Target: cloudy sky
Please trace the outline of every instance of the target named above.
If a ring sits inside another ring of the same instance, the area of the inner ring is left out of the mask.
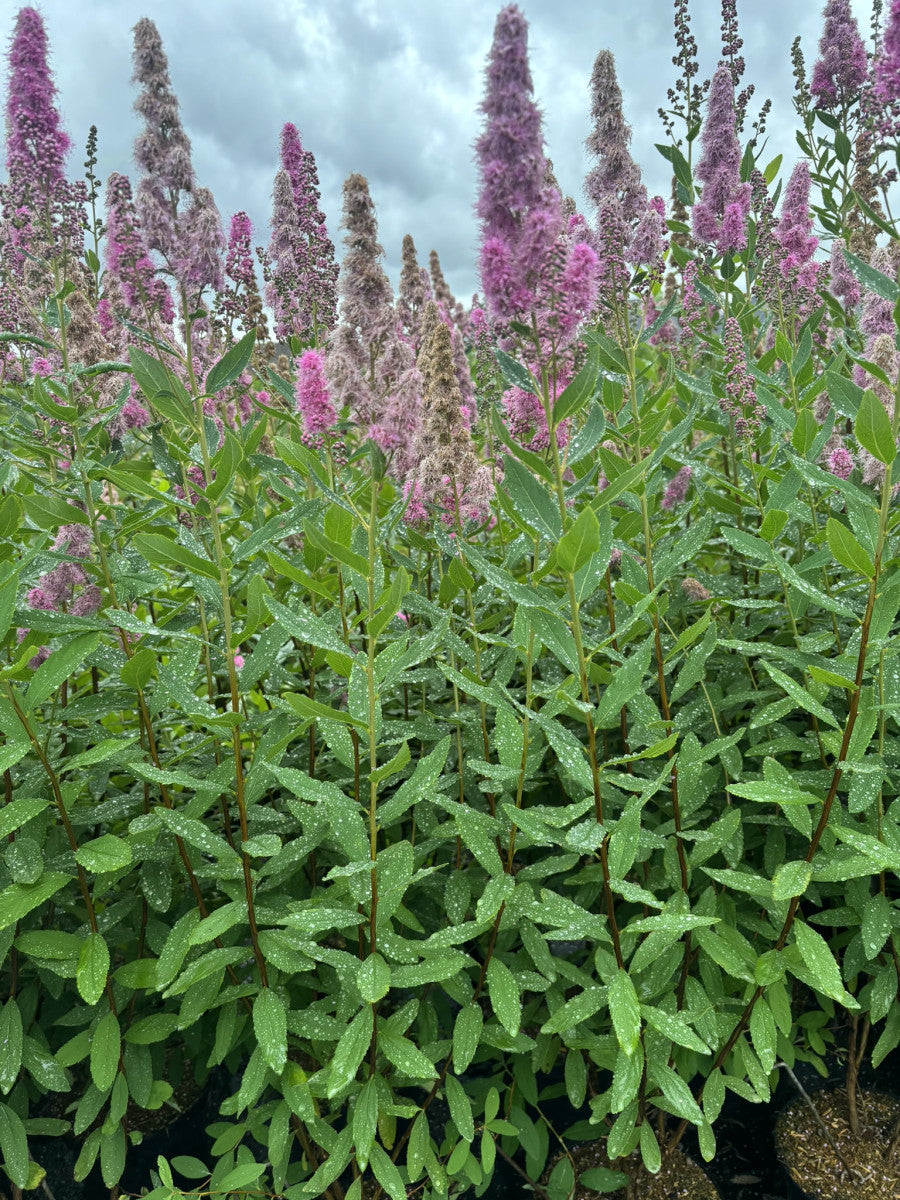
[[[47,27],[59,102],[74,148],[69,173],[80,171],[88,128],[98,125],[100,172],[132,171],[131,149],[139,122],[132,110],[131,29],[138,17],[148,16],[159,26],[200,182],[212,189],[226,224],[233,211],[245,209],[253,221],[257,244],[267,241],[271,191],[282,123],[292,121],[316,158],[331,237],[339,244],[342,180],[352,171],[368,176],[390,274],[396,285],[402,236],[411,232],[423,263],[435,247],[453,291],[467,301],[476,287],[477,226],[473,212],[477,186],[471,149],[480,129],[478,107],[498,3],[468,0],[258,0],[254,7],[238,0],[36,0]],[[586,163],[582,145],[589,130],[589,82],[594,58],[602,47],[614,52],[627,118],[633,129],[632,149],[650,190],[669,195],[670,175],[654,144],[664,140],[657,113],[674,81],[672,0],[519,0],[530,26],[529,47],[536,97],[543,110],[547,148],[563,190],[580,199]],[[788,171],[797,157],[789,45],[801,34],[809,74],[817,53],[824,0],[737,0],[749,80],[757,86],[748,114],[752,123],[765,96],[774,102],[768,137],[771,156],[782,151]],[[714,70],[720,54],[720,0],[693,0],[690,10],[704,78]],[[0,0],[0,28],[7,41],[20,4]],[[851,0],[864,36],[869,35],[870,0]]]

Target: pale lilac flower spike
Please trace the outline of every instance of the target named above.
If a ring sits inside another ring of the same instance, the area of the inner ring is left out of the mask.
[[[694,236],[698,241],[715,244],[722,254],[741,249],[746,245],[745,224],[751,201],[750,183],[740,183],[741,152],[737,136],[733,80],[728,66],[720,66],[714,74],[710,88],[707,114],[702,133],[703,152],[696,170],[697,178],[705,185],[701,198],[693,207],[692,218]]]
[[[683,502],[687,493],[692,474],[691,466],[683,466],[670,481],[659,504],[662,509],[670,510]]]
[[[849,0],[827,0],[824,11],[824,28],[819,44],[820,57],[814,65],[810,91],[820,109],[830,109],[846,102],[858,94],[867,76],[868,66],[866,51],[856,19],[851,12]]]
[[[900,116],[900,0],[892,0],[890,12],[885,29],[882,45],[874,63],[874,97],[880,107],[879,133],[884,137],[891,137],[895,130]]]

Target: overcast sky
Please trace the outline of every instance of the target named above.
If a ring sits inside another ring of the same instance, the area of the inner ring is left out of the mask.
[[[36,4],[45,19],[64,124],[74,142],[69,174],[80,172],[89,125],[99,127],[99,172],[133,171],[132,143],[140,124],[132,109],[131,27],[146,15],[159,27],[200,183],[212,189],[226,226],[233,211],[245,209],[253,221],[256,244],[267,243],[272,181],[278,162],[278,136],[284,121],[293,121],[317,163],[331,239],[340,247],[341,185],[351,171],[366,174],[376,206],[389,273],[396,286],[402,236],[412,233],[423,265],[431,248],[437,249],[451,288],[466,301],[476,289],[477,225],[473,212],[477,182],[471,147],[479,134],[484,68],[500,3],[475,0],[258,0],[253,8],[242,0],[45,0]],[[669,196],[670,174],[653,144],[664,140],[657,112],[674,80],[671,0],[519,0],[530,26],[529,50],[537,100],[543,111],[547,151],[563,190],[581,200],[586,163],[582,145],[589,130],[589,81],[595,56],[602,47],[612,50],[633,135],[632,149],[650,190]],[[816,57],[825,0],[737,0],[748,73],[757,90],[748,110],[749,126],[766,96],[774,102],[768,130],[771,156],[783,151],[788,172],[797,156],[789,45],[801,34],[809,75]],[[691,13],[703,77],[712,73],[720,56],[720,0],[692,0]],[[0,0],[0,26],[7,44],[19,5]],[[870,0],[851,0],[864,37],[869,38]]]

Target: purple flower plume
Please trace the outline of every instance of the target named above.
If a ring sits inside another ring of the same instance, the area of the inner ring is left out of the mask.
[[[785,190],[781,217],[776,228],[775,237],[782,254],[780,269],[783,279],[797,289],[814,292],[822,265],[812,261],[819,241],[812,233],[812,219],[809,208],[810,179],[808,165],[805,159],[800,159],[794,167]]]
[[[596,56],[590,85],[592,98],[591,113],[593,128],[585,143],[588,153],[598,161],[585,178],[585,193],[598,210],[609,199],[617,200],[625,221],[641,220],[647,207],[647,193],[638,167],[630,154],[631,129],[624,120],[621,90],[616,76],[614,56],[605,48]]]
[[[702,133],[703,151],[696,170],[697,178],[705,185],[700,200],[695,203],[692,212],[693,232],[698,241],[715,244],[722,254],[742,249],[746,245],[745,222],[750,209],[751,195],[750,185],[741,183],[739,178],[741,155],[736,129],[734,86],[730,69],[720,65],[713,77],[709,94],[707,114]]]
[[[893,136],[899,124],[900,112],[900,0],[892,0],[890,11],[881,46],[874,63],[874,98],[882,108],[879,117],[879,132],[884,139]]]
[[[299,358],[296,391],[296,408],[302,419],[304,443],[317,447],[322,445],[324,434],[334,428],[337,419],[334,407],[329,396],[324,373],[324,358],[318,351],[308,350]]]
[[[810,90],[819,108],[830,109],[845,103],[858,94],[866,78],[868,70],[867,56],[856,19],[851,12],[849,0],[827,0],[824,11],[824,28],[819,44],[820,57],[814,65]]]
[[[288,330],[279,336],[293,332],[303,339],[317,340],[319,329],[331,330],[336,322],[336,284],[338,273],[333,245],[328,235],[324,215],[321,209],[318,177],[315,159],[312,153],[303,147],[298,130],[292,123],[285,123],[281,133],[281,169],[287,173],[294,210],[286,204],[284,196],[275,196],[272,224],[273,234],[270,256],[275,249],[276,227],[288,225],[290,231],[287,238],[281,234],[275,290],[283,297],[279,303],[291,316],[287,323],[282,312],[281,325]]]
[[[9,85],[6,109],[6,163],[12,195],[18,203],[37,203],[40,198],[48,198],[64,177],[64,161],[70,147],[70,139],[61,127],[59,115],[54,104],[56,89],[49,70],[47,39],[42,18],[34,8],[24,6],[18,14],[9,55]]]
[[[165,324],[170,324],[174,317],[171,297],[165,282],[158,277],[143,240],[133,202],[130,182],[127,176],[113,172],[107,181],[106,202],[107,230],[105,244],[107,269],[111,278],[118,283],[124,305],[124,315],[133,322],[140,323],[149,317],[157,317]]]
[[[480,274],[487,308],[492,320],[508,329],[511,322],[536,322],[541,338],[554,341],[557,351],[563,348],[587,313],[564,295],[566,268],[575,246],[583,242],[579,227],[570,227],[564,211],[562,197],[544,153],[540,110],[535,105],[527,52],[527,23],[517,6],[509,5],[499,12],[487,65],[485,95],[480,107],[486,121],[475,146],[480,182],[477,212],[481,220]],[[501,331],[501,343],[511,349],[516,341]],[[576,277],[585,270],[585,258],[574,270]],[[595,294],[591,287],[581,287],[583,297]]]

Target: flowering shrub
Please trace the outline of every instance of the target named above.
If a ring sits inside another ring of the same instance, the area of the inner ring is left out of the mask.
[[[734,4],[724,4],[722,64],[700,84],[686,0],[675,0],[678,79],[664,115],[674,203],[649,198],[633,159],[612,55],[601,49],[590,84],[588,212],[561,194],[545,153],[521,11],[502,9],[488,61],[478,157],[482,300],[468,311],[451,294],[435,251],[424,269],[407,237],[398,298],[384,270],[374,200],[361,174],[346,179],[340,273],[319,206],[315,161],[292,123],[283,126],[261,300],[247,214],[233,214],[227,240],[212,195],[197,182],[157,28],[146,18],[135,27],[139,181],[109,177],[105,225],[87,215],[98,190],[66,179],[67,150],[37,11],[19,12],[10,51],[0,285],[0,732],[0,836],[0,1160],[15,1189],[36,1188],[43,1175],[37,1136],[76,1136],[75,1176],[118,1187],[141,1135],[138,1114],[172,1102],[178,1062],[198,1086],[219,1071],[226,1085],[208,1156],[159,1161],[150,1195],[247,1193],[350,1200],[488,1193],[498,1154],[536,1181],[562,1138],[600,1139],[610,1164],[583,1185],[609,1191],[659,1168],[691,1124],[709,1160],[726,1091],[764,1103],[780,1062],[819,1058],[818,1030],[841,1014],[876,1066],[898,1043],[898,647],[899,238],[888,207],[900,96],[900,1],[868,52],[846,1],[828,0],[811,85],[795,46],[800,160],[777,186],[781,163],[760,160],[767,105],[742,145],[747,103]],[[550,1200],[567,1200],[577,1182],[568,1150],[543,1187]],[[573,1119],[554,1123],[543,1101],[565,1093]]]

